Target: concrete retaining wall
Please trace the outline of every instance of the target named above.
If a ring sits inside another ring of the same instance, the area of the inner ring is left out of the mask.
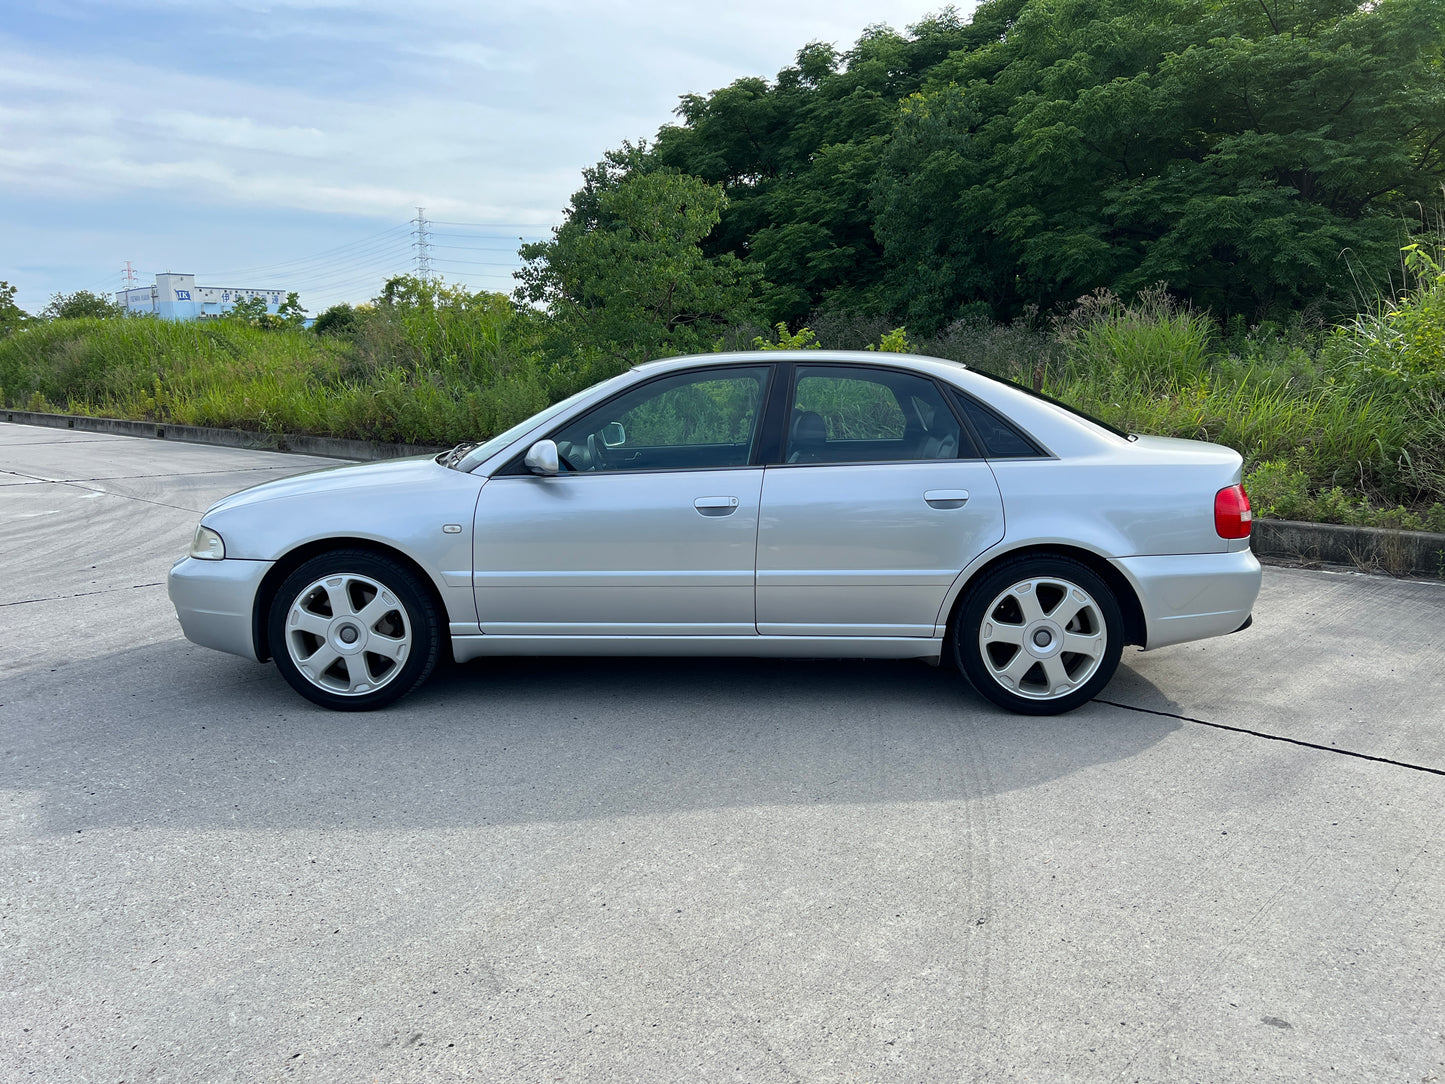
[[[159,439],[356,460],[377,460],[424,454],[434,454],[444,449],[435,446],[387,443],[298,434],[254,432],[229,429],[32,412],[6,409],[0,412],[4,420],[15,423],[118,435]]]
[[[1250,542],[1256,554],[1334,564],[1348,565],[1400,575],[1418,575],[1445,578],[1445,534],[1264,519],[1255,519]]]

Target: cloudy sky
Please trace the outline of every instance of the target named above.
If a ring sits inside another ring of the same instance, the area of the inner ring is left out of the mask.
[[[363,300],[375,294],[387,274],[412,268],[412,221],[421,205],[433,224],[434,257],[448,281],[507,291],[519,237],[546,236],[586,167],[626,139],[651,138],[685,93],[705,93],[746,75],[774,76],[810,40],[846,48],[873,22],[904,28],[944,5],[936,0],[686,0],[477,2],[340,0],[7,0],[0,28],[0,278],[18,287],[20,307],[36,313],[55,292],[119,290],[127,260],[144,286],[162,271],[196,272],[202,285],[297,289],[312,313],[337,300]]]

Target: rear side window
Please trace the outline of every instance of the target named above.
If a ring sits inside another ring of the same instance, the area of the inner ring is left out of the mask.
[[[987,459],[1029,458],[1044,457],[1048,454],[1020,429],[986,406],[964,393],[956,392],[954,397],[981,441]]]
[[[908,372],[850,366],[798,366],[785,457],[787,463],[853,463],[953,459],[959,456],[962,433],[957,419],[933,381]]]

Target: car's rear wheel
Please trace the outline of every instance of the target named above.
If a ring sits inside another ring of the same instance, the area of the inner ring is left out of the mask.
[[[956,661],[975,688],[994,703],[1020,714],[1043,715],[1065,713],[1095,697],[1113,677],[1123,648],[1123,618],[1110,586],[1086,566],[1067,557],[1029,556],[1002,564],[972,586],[958,611],[953,638]]]
[[[427,591],[411,571],[383,555],[357,550],[340,550],[310,559],[288,575],[275,596],[268,618],[268,634],[278,669],[295,690],[319,705],[338,710],[371,710],[393,702],[422,683],[436,665],[441,641],[439,617]]]

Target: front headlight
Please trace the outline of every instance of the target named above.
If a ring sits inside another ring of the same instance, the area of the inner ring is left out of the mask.
[[[222,560],[225,556],[225,548],[224,541],[218,533],[204,526],[198,525],[189,552],[191,557],[203,560]]]

